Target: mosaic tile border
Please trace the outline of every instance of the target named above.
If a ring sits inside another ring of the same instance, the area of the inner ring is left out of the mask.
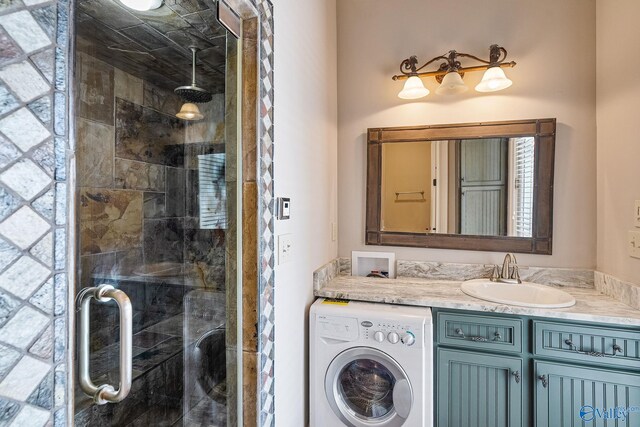
[[[273,106],[274,102],[273,73],[273,36],[273,6],[269,0],[253,0],[258,10],[260,20],[259,55],[259,88],[258,173],[258,182],[259,286],[258,328],[259,338],[258,348],[259,354],[259,426],[268,427],[275,425],[274,370],[274,340],[275,336],[274,319],[274,293],[275,287],[274,264],[274,210],[273,131]]]
[[[66,192],[68,135],[67,117],[68,97],[69,1],[33,0],[29,1],[5,0],[0,3],[0,154],[0,405],[0,425],[66,426],[66,357],[67,337],[66,316],[67,286],[66,263],[67,243]]]

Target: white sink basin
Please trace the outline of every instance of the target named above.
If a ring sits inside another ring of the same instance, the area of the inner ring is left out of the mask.
[[[538,308],[561,308],[573,306],[576,300],[568,293],[549,286],[526,282],[519,284],[514,284],[497,282],[493,282],[487,279],[477,279],[466,281],[461,285],[461,289],[464,293],[473,297],[488,301],[504,304]]]

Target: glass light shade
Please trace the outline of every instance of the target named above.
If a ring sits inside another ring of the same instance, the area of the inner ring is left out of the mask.
[[[436,93],[440,95],[452,95],[462,93],[468,90],[467,86],[464,83],[459,73],[455,71],[449,71],[444,77],[440,85],[436,90]]]
[[[122,4],[131,9],[139,11],[146,11],[155,9],[159,8],[162,4],[164,0],[119,0]]]
[[[398,93],[398,97],[404,99],[416,99],[421,98],[426,96],[430,93],[428,89],[424,86],[422,81],[419,77],[415,76],[410,76],[407,80],[404,85],[403,89]]]
[[[475,88],[476,91],[481,92],[492,92],[501,90],[509,87],[512,85],[512,81],[507,78],[502,68],[495,66],[486,70],[481,81]]]
[[[193,121],[200,120],[204,118],[203,114],[200,111],[197,105],[192,103],[184,103],[181,108],[181,109],[176,115],[178,118],[189,121]]]

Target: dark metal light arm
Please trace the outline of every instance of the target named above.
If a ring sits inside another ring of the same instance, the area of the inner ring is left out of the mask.
[[[421,78],[424,77],[430,77],[443,76],[449,72],[445,69],[446,70],[440,70],[425,72],[416,73],[415,75]],[[460,73],[472,72],[477,71],[482,71],[491,67],[488,65],[479,65],[481,66],[462,67],[457,70]],[[516,66],[516,62],[512,61],[493,65],[502,68],[511,68]],[[408,79],[412,75],[405,74],[400,75],[395,75],[391,78],[395,81],[399,81]]]
[[[408,77],[414,75],[418,75],[420,70],[421,70],[432,63],[438,60],[448,60],[447,56],[441,55],[443,56],[438,56],[430,60],[418,68],[416,68],[417,64],[417,56],[411,56],[410,58],[403,60],[400,66],[400,70],[402,74]]]
[[[425,77],[436,76],[442,76],[451,71],[456,71],[461,74],[467,72],[482,71],[492,67],[510,68],[515,66],[517,62],[505,62],[507,55],[506,49],[495,44],[490,46],[490,53],[488,61],[467,53],[459,53],[454,50],[450,51],[447,55],[441,55],[433,58],[418,68],[417,65],[418,61],[416,56],[412,56],[401,63],[400,70],[402,74],[393,76],[392,80],[404,80],[412,76]],[[478,66],[462,67],[460,62],[456,58],[470,58],[483,64]],[[445,60],[437,71],[419,72],[429,65],[440,60]]]
[[[434,58],[427,62],[423,65],[417,69],[418,72],[429,65],[436,61],[441,60],[443,60],[448,61],[449,59],[447,56],[443,55],[435,57]]]

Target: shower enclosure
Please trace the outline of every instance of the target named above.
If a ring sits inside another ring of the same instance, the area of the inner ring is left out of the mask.
[[[238,47],[241,42],[218,21],[218,4],[211,0],[166,0],[157,8],[141,12],[126,6],[134,1],[77,0],[75,11],[75,57],[74,62],[76,167],[75,182],[76,236],[75,390],[74,417],[76,426],[233,426],[241,424],[241,353],[237,348],[237,331],[241,329],[241,268],[238,268],[241,243],[242,202],[238,194],[238,171],[242,171],[238,132]],[[196,86],[199,92],[174,91],[177,87]]]

